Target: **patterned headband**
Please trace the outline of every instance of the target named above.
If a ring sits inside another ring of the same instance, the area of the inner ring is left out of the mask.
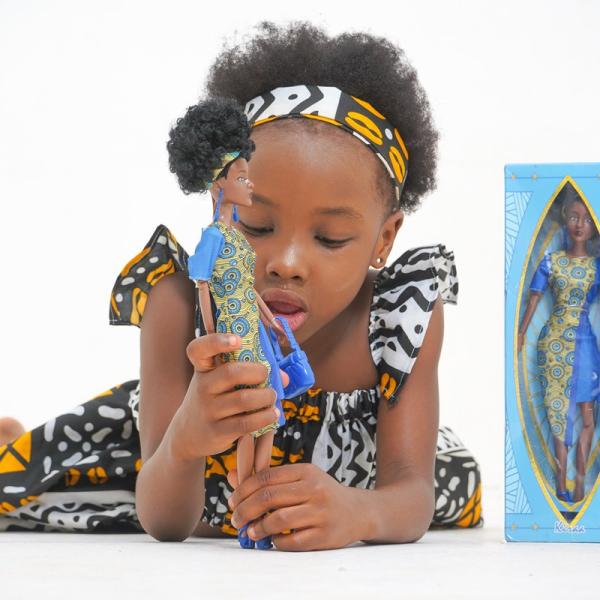
[[[245,112],[250,125],[254,127],[278,119],[292,117],[304,117],[323,121],[342,128],[351,133],[373,150],[383,163],[393,182],[398,207],[407,172],[408,160],[408,151],[398,131],[386,118],[367,102],[345,93],[336,87],[311,85],[296,85],[298,86],[280,87],[259,96],[246,103]]]
[[[217,180],[221,173],[228,164],[239,156],[240,152],[238,151],[233,151],[225,154],[221,156],[221,166],[213,170],[212,178],[211,181],[206,183],[206,189],[211,189],[213,182]]]

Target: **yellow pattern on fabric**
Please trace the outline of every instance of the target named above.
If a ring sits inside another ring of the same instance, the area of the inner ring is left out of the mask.
[[[588,291],[596,279],[595,257],[567,257],[565,251],[550,254],[551,264],[551,272],[554,279],[553,288],[555,295],[553,312],[541,332],[538,344],[538,363],[542,377],[542,387],[544,391],[544,403],[553,435],[564,441],[566,433],[568,411],[572,388],[571,384],[575,359],[575,347],[578,327]],[[579,269],[581,277],[574,277],[572,273],[573,269]]]
[[[261,388],[268,387],[271,367],[262,350],[260,342],[259,325],[260,315],[254,288],[255,252],[243,234],[233,227],[229,227],[220,221],[215,221],[210,225],[218,228],[224,238],[223,248],[215,260],[212,277],[209,281],[209,288],[219,312],[217,317],[216,330],[222,333],[231,332],[241,337],[241,348],[221,355],[224,361],[253,361],[264,365],[267,369],[267,376],[264,382],[256,386],[247,386]],[[274,422],[252,433],[255,438],[269,431],[275,431],[278,427],[278,419]]]

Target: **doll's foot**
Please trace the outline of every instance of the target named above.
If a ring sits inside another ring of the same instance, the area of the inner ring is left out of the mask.
[[[268,536],[256,541],[256,549],[265,550],[271,549],[273,547],[272,540],[271,536]]]
[[[20,422],[13,418],[9,417],[0,418],[0,445],[4,445],[8,443],[12,442],[25,433],[25,428]]]
[[[247,530],[249,523],[238,530],[238,539],[241,547],[245,549],[255,549],[255,541],[250,538],[247,534]]]
[[[559,491],[557,488],[556,492],[556,496],[560,501],[565,502],[572,503],[573,501],[571,494],[568,490],[564,491]]]

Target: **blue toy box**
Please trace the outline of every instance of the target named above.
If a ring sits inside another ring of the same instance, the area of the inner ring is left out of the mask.
[[[506,418],[505,441],[505,537],[507,541],[600,542],[600,496],[597,492],[600,470],[600,428],[598,424],[600,392],[600,297],[600,222],[600,163],[575,163],[571,164],[515,164],[505,166],[505,398]]]

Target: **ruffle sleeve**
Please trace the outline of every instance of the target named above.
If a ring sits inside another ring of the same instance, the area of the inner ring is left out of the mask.
[[[413,248],[405,252],[390,265],[382,269],[375,280],[369,329],[369,342],[374,362],[379,372],[380,388],[391,407],[397,402],[399,393],[412,369],[425,335],[434,304],[439,294],[444,303],[457,304],[458,284],[453,252],[446,249],[443,244]]]
[[[123,267],[114,284],[111,294],[110,302],[109,321],[111,325],[131,325],[140,326],[149,292],[162,278],[178,271],[187,271],[188,259],[188,254],[165,225],[161,225],[157,227],[141,252],[135,256]]]

